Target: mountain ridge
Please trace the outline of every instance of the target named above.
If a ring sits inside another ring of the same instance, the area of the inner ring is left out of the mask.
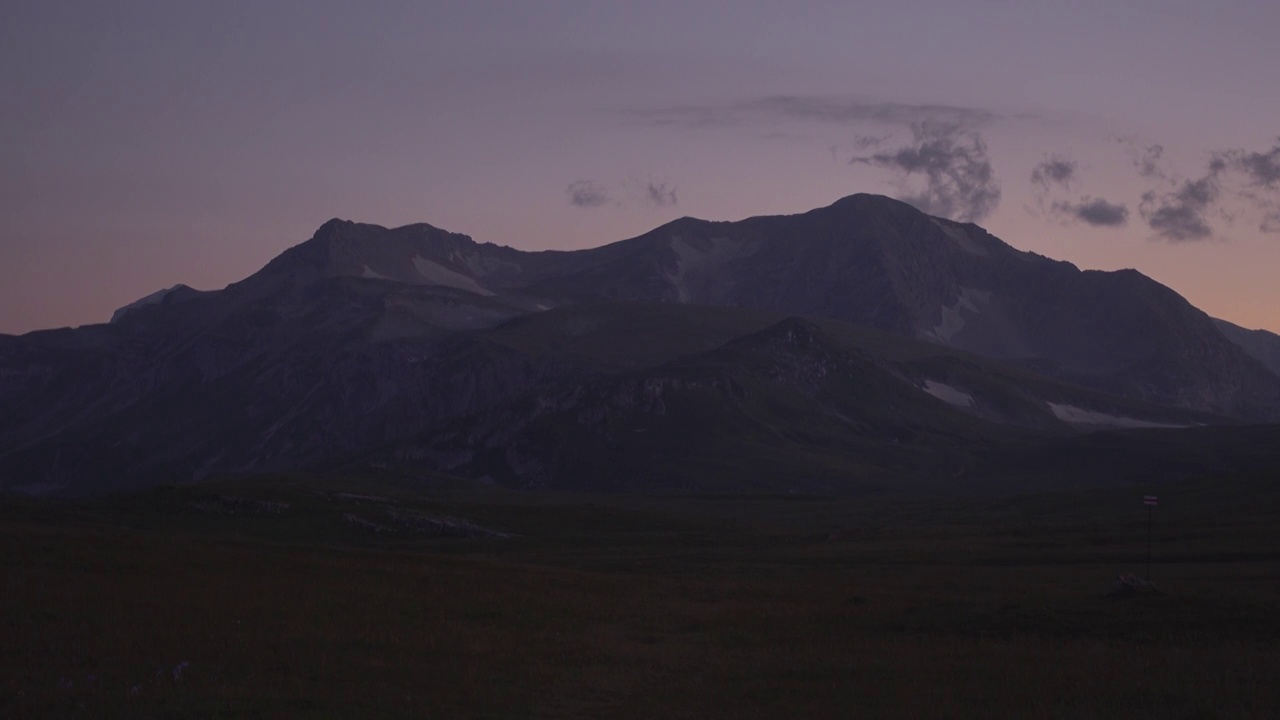
[[[130,308],[112,324],[0,337],[0,401],[11,411],[0,419],[0,486],[83,492],[209,477],[429,455],[442,447],[439,437],[511,438],[557,487],[580,487],[641,445],[600,443],[598,429],[567,418],[615,418],[639,387],[666,387],[688,412],[668,417],[671,441],[698,467],[724,463],[695,449],[702,443],[751,456],[802,483],[806,466],[838,488],[840,469],[922,483],[956,462],[971,463],[990,437],[1056,436],[1105,428],[1187,426],[1280,418],[1280,379],[1183,297],[1135,271],[1102,274],[1017,249],[977,226],[933,218],[888,197],[856,195],[804,213],[713,222],[684,217],[633,238],[587,250],[526,252],[473,239],[423,223],[393,228],[334,219],[242,281],[217,292],[178,291]],[[815,340],[805,356],[743,346],[770,328]],[[710,393],[671,379],[693,373],[698,362],[721,389]],[[511,463],[489,454],[507,484],[530,484]],[[818,380],[795,369],[830,366],[851,377]],[[735,383],[769,401],[763,406],[722,391]],[[790,423],[819,430],[777,435],[761,430]],[[921,462],[897,444],[922,437]],[[548,403],[561,408],[561,416],[530,415]],[[602,485],[638,487],[639,475]],[[542,454],[538,437],[562,456]],[[585,406],[580,388],[597,388]],[[580,432],[588,449],[574,455]],[[478,450],[453,445],[446,455]]]
[[[442,285],[488,297],[500,296],[519,308],[536,310],[595,299],[741,306],[757,310],[843,320],[1015,362],[1038,363],[1075,382],[1217,412],[1265,413],[1254,400],[1280,405],[1278,375],[1180,295],[1135,270],[1094,271],[1015,248],[977,226],[931,217],[898,200],[858,193],[803,213],[718,222],[682,217],[633,238],[585,250],[526,252],[499,245],[485,244],[423,224],[390,229],[335,220],[325,224],[312,239],[285,252],[243,283],[288,265],[293,257],[308,255],[357,233],[391,248],[398,269],[380,247],[359,270],[348,260],[323,272],[370,275],[407,282]]]

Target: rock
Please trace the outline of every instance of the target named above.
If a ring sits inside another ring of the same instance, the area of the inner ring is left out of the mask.
[[[1132,596],[1153,594],[1158,592],[1156,586],[1145,579],[1132,574],[1119,574],[1111,588],[1104,596],[1112,598],[1132,597]]]

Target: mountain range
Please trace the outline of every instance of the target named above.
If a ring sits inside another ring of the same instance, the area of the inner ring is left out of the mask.
[[[392,229],[334,219],[252,275],[219,291],[198,291],[179,284],[118,310],[110,323],[0,338],[0,487],[42,494],[94,493],[212,477],[305,469],[439,471],[520,487],[584,490],[735,489],[866,491],[973,489],[1011,480],[1027,462],[1027,448],[1097,448],[1090,432],[1144,438],[1165,432],[1207,438],[1208,432],[1178,429],[1280,422],[1280,337],[1213,319],[1174,292],[1135,271],[1089,271],[1012,247],[976,225],[951,222],[882,196],[855,195],[803,214],[718,223],[683,217],[638,237],[587,250],[525,252],[419,224]],[[1118,460],[1109,465],[1117,478],[1139,473]]]

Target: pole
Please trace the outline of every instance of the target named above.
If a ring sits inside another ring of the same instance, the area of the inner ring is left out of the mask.
[[[1151,548],[1152,526],[1153,506],[1148,504],[1148,524],[1147,559],[1147,582],[1150,583],[1151,561]]]

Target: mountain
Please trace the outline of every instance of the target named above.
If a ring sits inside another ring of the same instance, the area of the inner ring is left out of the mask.
[[[849,321],[991,357],[1032,364],[1047,373],[1085,385],[1158,402],[1252,417],[1271,417],[1278,401],[1276,377],[1219,332],[1211,319],[1170,290],[1132,270],[1115,273],[1080,271],[1071,265],[1016,250],[977,227],[929,217],[906,204],[863,194],[799,216],[756,218],[736,223],[711,223],[687,219],[668,225],[632,242],[647,249],[605,271],[597,268],[560,282],[584,295],[730,305]],[[639,281],[636,266],[652,257],[649,276]],[[635,297],[636,288],[654,288],[650,297]]]
[[[1280,336],[1264,330],[1249,330],[1220,319],[1214,319],[1215,325],[1222,334],[1274,373],[1280,376]]]
[[[182,284],[178,284],[166,289],[155,292],[116,310],[113,314],[109,322],[115,323],[132,311],[145,306],[163,302],[171,296],[182,297],[189,297],[200,292]]]
[[[175,480],[190,481],[214,473],[262,471],[333,459],[509,395],[524,384],[558,372],[539,360],[472,342],[457,333],[460,328],[499,321],[517,312],[507,306],[453,290],[347,278],[330,278],[250,299],[222,293],[177,304],[159,304],[137,309],[116,324],[0,338],[0,399],[9,411],[0,421],[0,483],[7,486],[124,488]]]
[[[1051,405],[1017,385],[993,382],[977,369],[946,368],[956,358],[932,356],[912,362],[894,362],[837,339],[810,321],[790,317],[716,347],[641,369],[603,374],[583,383],[543,385],[514,400],[456,420],[397,447],[391,465],[424,462],[448,471],[530,489],[617,490],[753,489],[843,492],[932,488],[950,481],[987,448],[1001,441],[1070,433]],[[1137,411],[1163,413],[1169,422],[1193,422],[1154,407]],[[1058,387],[1069,399],[1080,403],[1080,394]]]
[[[590,250],[525,253],[417,224],[391,230],[335,220],[325,224],[313,239],[284,253],[243,285],[267,285],[346,275],[450,287],[487,297],[499,297],[521,309],[541,309],[597,299],[733,306],[784,314],[842,320],[1028,366],[1075,383],[1156,402],[1257,419],[1273,418],[1280,403],[1280,380],[1254,356],[1226,335],[1215,321],[1169,289],[1135,271],[1080,271],[1073,265],[1017,250],[978,227],[928,216],[906,204],[880,196],[855,195],[807,213],[720,223],[684,217],[639,237]]]
[[[487,412],[451,423],[398,451],[399,459],[423,458],[449,471],[529,488],[629,490],[761,486],[777,490],[829,486],[856,478],[867,482],[867,473],[848,472],[850,468],[879,469],[881,465],[917,464],[934,471],[921,450],[939,444],[979,441],[989,428],[856,353],[847,351],[809,321],[789,319],[705,353],[688,356],[643,371],[612,374],[570,386],[553,386]],[[813,465],[799,456],[816,453],[845,459],[846,467],[826,477],[807,476]],[[750,457],[755,471],[746,475],[733,458]],[[893,454],[882,463],[876,455]]]
[[[588,250],[522,252],[420,224],[391,229],[335,219],[243,281],[210,293],[177,286],[121,309],[110,324],[0,337],[0,486],[33,492],[84,493],[286,469],[392,465],[409,472],[419,465],[526,487],[613,489],[782,485],[831,489],[937,486],[1013,446],[1107,428],[1172,428],[1280,417],[1280,379],[1213,321],[1173,292],[1135,272],[1095,273],[1014,249],[977,227],[932,218],[889,198],[858,195],[801,215],[717,222],[683,218],[636,238]]]

